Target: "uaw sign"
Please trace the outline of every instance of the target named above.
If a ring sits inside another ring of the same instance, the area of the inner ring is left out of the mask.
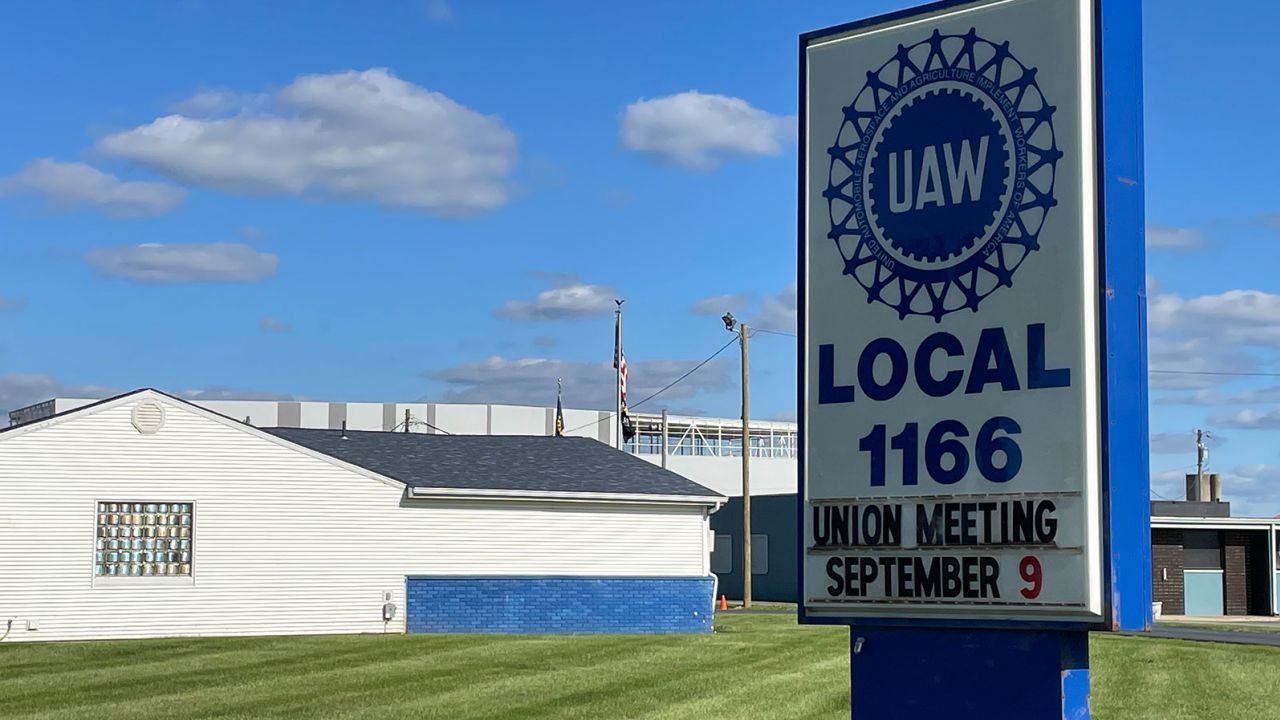
[[[1102,426],[1100,273],[1093,5],[1078,0],[1008,0],[957,4],[893,21],[833,31],[806,43],[803,53],[802,355],[802,600],[808,617],[1098,623],[1103,617]]]

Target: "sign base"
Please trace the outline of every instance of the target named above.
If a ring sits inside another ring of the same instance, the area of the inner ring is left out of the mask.
[[[973,630],[851,627],[851,719],[870,720],[882,718],[974,720],[1037,719],[1088,720],[1089,712],[1088,632],[1080,631]]]

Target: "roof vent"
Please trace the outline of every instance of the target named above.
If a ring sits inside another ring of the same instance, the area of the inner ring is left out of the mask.
[[[131,421],[136,430],[142,434],[154,434],[164,427],[165,419],[165,411],[163,406],[158,403],[150,401],[136,403],[132,410]]]

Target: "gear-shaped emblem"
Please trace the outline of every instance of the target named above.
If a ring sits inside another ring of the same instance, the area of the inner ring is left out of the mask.
[[[1055,200],[1056,165],[1064,154],[1058,149],[1052,120],[1055,108],[1047,103],[1036,82],[1036,72],[1013,57],[1008,46],[981,39],[973,28],[963,36],[937,33],[910,47],[900,45],[895,55],[876,71],[868,73],[865,85],[844,111],[844,122],[829,153],[831,160],[826,198],[831,220],[830,236],[844,258],[844,273],[855,278],[868,293],[868,302],[878,301],[895,309],[901,318],[921,314],[940,322],[946,314],[967,308],[976,312],[980,302],[1000,287],[1011,286],[1014,272],[1038,245],[1038,238]]]

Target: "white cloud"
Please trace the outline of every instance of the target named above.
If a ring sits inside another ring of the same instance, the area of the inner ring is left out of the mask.
[[[1280,348],[1280,295],[1257,290],[1236,289],[1215,295],[1207,295],[1186,299],[1174,294],[1159,294],[1152,301],[1148,315],[1153,330],[1186,333],[1198,332],[1215,335],[1223,340],[1246,345],[1274,348]]]
[[[1257,373],[1264,364],[1274,363],[1280,350],[1280,295],[1254,290],[1236,289],[1213,295],[1206,295],[1186,299],[1174,293],[1160,293],[1151,299],[1148,316],[1151,335],[1150,366],[1152,370],[1151,387],[1158,389],[1198,390],[1214,387],[1230,380],[1230,376],[1212,373]],[[1158,372],[1171,370],[1179,373]]]
[[[1202,246],[1204,238],[1202,231],[1191,228],[1182,228],[1160,225],[1147,225],[1146,230],[1146,248],[1151,249],[1165,249],[1183,251],[1199,250]]]
[[[1183,432],[1162,432],[1150,434],[1150,451],[1154,454],[1185,455],[1194,458],[1196,450],[1196,444],[1195,433],[1191,431]],[[1226,442],[1226,438],[1210,434],[1205,439],[1205,445],[1211,449],[1219,448]]]
[[[606,206],[616,209],[621,209],[630,205],[635,199],[634,193],[625,188],[608,188],[602,192],[602,199]]]
[[[1253,409],[1245,409],[1234,412],[1217,414],[1210,418],[1210,423],[1216,426],[1243,429],[1280,429],[1280,409],[1264,411]]]
[[[1213,373],[1242,373],[1258,371],[1258,359],[1245,348],[1218,342],[1209,336],[1181,337],[1158,333],[1153,330],[1148,353],[1149,367],[1152,371],[1149,377],[1150,388],[1158,390],[1199,390],[1218,386],[1231,378]]]
[[[260,329],[265,332],[281,334],[290,332],[292,328],[290,324],[282,320],[269,316],[265,316],[260,319],[259,324]]]
[[[689,307],[690,314],[704,316],[720,316],[727,311],[746,316],[746,321],[751,328],[755,329],[794,333],[797,325],[797,283],[793,281],[778,292],[758,298],[752,293],[714,295],[697,301]]]
[[[1168,470],[1150,473],[1150,486],[1153,500],[1177,500],[1185,498],[1185,472],[1180,470]]]
[[[607,314],[614,311],[616,306],[614,300],[620,296],[612,286],[582,283],[576,276],[553,273],[536,273],[552,282],[552,287],[539,293],[531,300],[513,300],[505,302],[496,312],[497,317],[513,320],[528,321],[565,320]]]
[[[452,8],[446,0],[427,0],[425,7],[425,12],[428,20],[434,23],[445,23],[454,20],[454,14]]]
[[[45,374],[25,374],[12,373],[0,375],[0,412],[5,412],[6,416],[0,417],[0,427],[8,426],[7,412],[57,397],[66,397],[98,399],[116,394],[115,390],[106,387],[94,385],[72,385],[64,384]]]
[[[509,179],[517,160],[516,136],[499,119],[468,109],[444,95],[398,79],[385,69],[303,76],[272,95],[264,110],[244,107],[229,117],[208,118],[177,114],[161,117],[146,125],[107,136],[97,143],[97,150],[108,156],[129,160],[183,184],[249,196],[319,197],[345,201],[365,201],[447,217],[474,215],[503,206],[513,194]],[[217,104],[208,101],[196,103],[203,110]]]
[[[1263,464],[1248,464],[1236,467],[1233,472],[1222,474],[1222,498],[1232,503],[1232,516],[1274,517],[1280,510],[1280,466]]]
[[[277,269],[278,259],[275,255],[258,251],[246,245],[233,243],[145,244],[130,247],[102,248],[89,251],[84,258],[101,275],[147,284],[196,282],[250,282],[262,280],[273,275]]]
[[[244,400],[276,401],[305,400],[305,397],[268,391],[245,389],[235,389],[217,385],[213,385],[200,389],[192,389],[180,391],[174,394],[191,401]]]
[[[170,106],[170,110],[176,114],[199,118],[209,118],[226,117],[250,110],[262,110],[269,106],[271,99],[269,95],[261,94],[244,94],[225,89],[206,89]]]
[[[427,378],[444,383],[450,387],[443,399],[450,402],[504,403],[543,406],[554,404],[557,378],[564,380],[564,403],[569,407],[612,410],[614,405],[615,372],[610,361],[595,363],[534,358],[512,359],[495,356],[483,361],[468,363],[424,373]],[[628,360],[628,399],[633,405],[669,384],[697,365],[699,360]],[[716,390],[729,386],[729,364],[720,360],[714,360],[662,395],[661,400],[666,401],[690,398],[705,390]],[[660,405],[639,408],[647,411],[658,409]]]
[[[634,102],[624,109],[620,118],[620,141],[624,147],[668,163],[677,164],[696,171],[709,171],[717,168],[726,160],[734,157],[779,155],[795,131],[795,117],[778,116],[756,108],[741,98],[687,91],[678,94]]]
[[[183,202],[187,195],[185,190],[156,182],[124,181],[115,176],[80,162],[58,162],[48,158],[42,158],[30,162],[15,174],[0,179],[0,196],[30,196],[39,199],[47,210],[55,212],[67,212],[89,208],[98,210],[113,218],[131,218],[152,217],[169,213]]]
[[[1230,392],[1207,388],[1183,393],[1166,393],[1153,402],[1159,405],[1210,406],[1260,404],[1280,404],[1280,385],[1260,388]]]
[[[754,328],[795,333],[797,325],[797,283],[793,280],[782,291],[765,297],[762,302],[761,307],[751,323]]]
[[[697,301],[689,307],[690,314],[702,316],[720,316],[729,311],[741,311],[753,301],[754,297],[750,294],[723,294],[711,296]]]

